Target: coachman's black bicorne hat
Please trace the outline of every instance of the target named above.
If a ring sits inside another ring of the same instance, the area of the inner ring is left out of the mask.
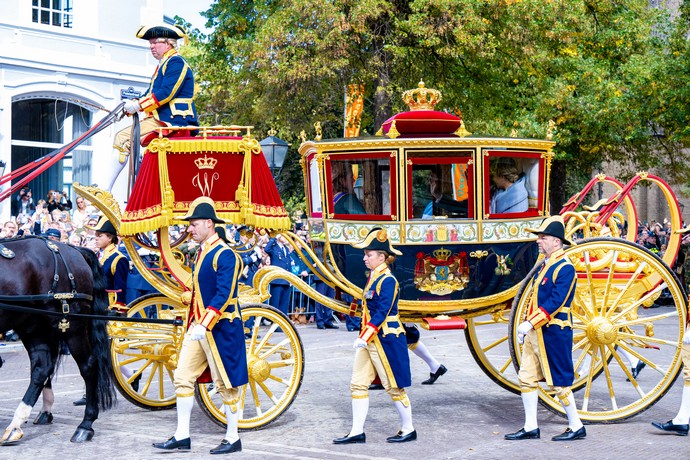
[[[110,234],[116,236],[117,236],[117,232],[114,226],[105,216],[100,216],[99,220],[95,226],[91,227],[85,226],[88,230],[92,230],[97,232]]]
[[[212,199],[208,197],[199,197],[192,202],[187,213],[181,220],[189,221],[196,219],[209,219],[216,223],[227,223],[226,221],[218,217],[215,212],[215,205]]]
[[[403,253],[394,248],[389,240],[387,230],[378,227],[372,229],[363,241],[353,244],[351,246],[358,249],[369,250],[383,251],[391,255],[395,255],[399,256]]]
[[[163,38],[182,39],[187,36],[187,32],[181,25],[156,24],[155,25],[143,26],[137,31],[136,36],[139,38],[147,40],[154,38]]]
[[[538,235],[543,234],[559,238],[563,243],[565,245],[573,245],[573,243],[565,238],[565,228],[562,216],[556,215],[548,218],[543,221],[538,229],[525,228],[526,232]]]

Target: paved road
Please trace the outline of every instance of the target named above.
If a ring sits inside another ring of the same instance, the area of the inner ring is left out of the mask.
[[[419,440],[403,445],[389,445],[384,439],[397,431],[397,413],[384,391],[372,394],[370,411],[366,426],[367,445],[335,446],[330,441],[347,433],[350,426],[350,402],[348,386],[353,354],[351,344],[356,335],[345,330],[318,330],[312,325],[298,327],[305,347],[306,365],[302,388],[294,403],[281,418],[266,428],[241,434],[244,451],[231,457],[254,459],[497,459],[570,458],[587,459],[688,458],[689,438],[664,435],[650,426],[652,420],[666,420],[675,416],[682,389],[682,380],[678,380],[670,392],[654,407],[628,421],[610,425],[589,425],[587,439],[571,443],[554,443],[549,437],[564,431],[565,420],[542,408],[538,413],[543,437],[540,441],[505,442],[502,435],[522,427],[523,416],[520,398],[500,388],[486,377],[473,360],[462,333],[455,331],[423,331],[422,337],[434,354],[450,369],[434,386],[416,385],[409,390]],[[0,458],[65,459],[105,459],[118,458],[139,459],[213,458],[207,452],[223,438],[224,430],[211,422],[196,408],[192,418],[193,453],[160,453],[149,446],[172,435],[176,422],[174,410],[153,412],[141,409],[120,398],[117,408],[102,414],[95,424],[96,436],[92,442],[81,445],[70,444],[69,439],[82,417],[82,410],[70,403],[81,396],[82,384],[73,361],[68,359],[54,386],[56,391],[55,422],[47,427],[25,425],[25,440],[20,445],[0,447]],[[0,373],[0,427],[8,424],[28,382],[28,360],[24,352],[4,349],[0,345],[0,351],[6,362]],[[413,381],[419,383],[427,377],[428,371],[422,361],[412,355]]]

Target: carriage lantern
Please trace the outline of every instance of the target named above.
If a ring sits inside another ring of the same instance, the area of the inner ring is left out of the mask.
[[[269,136],[262,140],[260,144],[265,157],[274,179],[279,175],[282,168],[289,148],[289,144],[281,139],[275,137],[276,131],[272,129],[268,132]]]
[[[4,175],[6,164],[7,163],[1,160],[0,161],[0,177],[4,176]]]

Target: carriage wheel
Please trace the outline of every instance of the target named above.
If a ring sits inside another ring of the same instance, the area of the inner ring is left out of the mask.
[[[247,304],[242,307],[242,317],[245,323],[245,331],[249,337],[246,341],[246,347],[249,376],[249,383],[241,388],[239,428],[243,430],[258,429],[275,420],[289,408],[297,394],[301,385],[304,371],[304,359],[302,342],[296,330],[288,317],[274,307],[263,304]],[[223,403],[221,397],[213,388],[212,384],[197,384],[195,395],[200,407],[217,424],[224,427],[226,423],[226,417],[222,411]],[[271,322],[265,326],[261,322]]]
[[[670,389],[678,375],[681,366],[680,347],[687,311],[685,294],[674,274],[660,258],[643,247],[625,240],[608,238],[590,239],[566,249],[566,254],[576,268],[578,279],[573,303],[571,309],[573,320],[573,358],[576,371],[576,380],[573,389],[580,418],[592,422],[609,422],[627,419],[651,407]],[[519,346],[515,340],[517,327],[526,315],[531,289],[525,289],[515,304],[510,326],[511,336],[510,344],[513,361],[519,366]],[[549,409],[563,415],[564,411],[558,401],[542,385],[539,398]],[[644,371],[634,378],[626,355],[640,359],[646,366]],[[664,290],[668,290],[673,303],[658,307],[654,302]]]
[[[510,310],[502,307],[500,310],[490,314],[467,319],[467,326],[465,330],[465,335],[470,351],[476,362],[485,374],[490,377],[493,381],[505,389],[514,393],[519,393],[519,386],[517,382],[517,374],[513,365],[509,347],[508,326],[510,315]]]
[[[111,353],[116,387],[127,400],[140,407],[153,410],[159,410],[174,407],[176,399],[173,381],[173,373],[176,367],[180,348],[184,335],[184,327],[180,326],[109,321],[109,332],[111,339]],[[143,296],[129,304],[128,317],[168,319],[183,318],[186,322],[186,313],[189,309],[180,302],[156,293]],[[124,368],[133,373],[131,377],[125,377]],[[133,389],[132,383],[138,383],[138,390]]]

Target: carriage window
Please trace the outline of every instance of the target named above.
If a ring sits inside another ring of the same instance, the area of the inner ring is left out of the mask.
[[[360,154],[357,159],[334,159],[330,161],[331,194],[332,212],[335,218],[344,217],[348,215],[359,215],[358,219],[376,218],[393,219],[396,213],[392,190],[391,161],[390,154],[375,155],[380,158],[370,158],[362,159]]]
[[[441,159],[435,158],[413,159],[410,155],[411,166],[408,170],[408,180],[411,185],[408,200],[409,205],[408,214],[413,219],[455,218],[472,218],[471,199],[471,166],[468,162],[468,158]]]
[[[318,214],[322,213],[322,204],[318,165],[316,160],[312,157],[309,161],[309,184],[310,202],[312,214]]]
[[[502,155],[489,155],[487,164],[485,164],[485,181],[487,189],[485,193],[485,206],[490,216],[511,214],[536,214],[540,206],[540,159],[537,155],[523,156],[517,156],[513,152],[509,156],[501,151]]]

